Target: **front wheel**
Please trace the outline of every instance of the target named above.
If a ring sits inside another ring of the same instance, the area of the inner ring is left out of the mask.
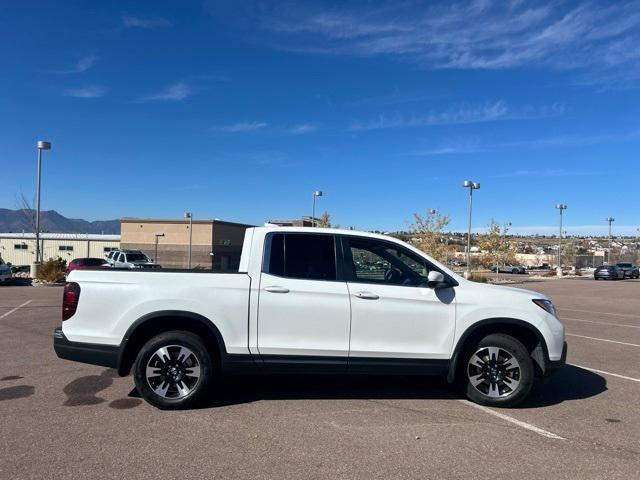
[[[499,407],[506,407],[515,406],[526,398],[532,388],[534,379],[534,366],[528,351],[522,343],[513,337],[505,334],[490,334],[482,339],[472,348],[468,352],[464,360],[464,370],[461,380],[464,393],[471,401],[483,405]]]
[[[135,383],[138,391],[147,402],[161,409],[181,409],[190,408],[196,405],[204,399],[213,382],[214,376],[214,365],[211,356],[200,337],[192,333],[184,331],[170,331],[158,335],[149,340],[141,349],[136,360],[134,374]]]

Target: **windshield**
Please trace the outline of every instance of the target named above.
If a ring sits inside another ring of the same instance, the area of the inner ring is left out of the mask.
[[[632,266],[632,264],[630,263],[618,263],[617,266],[623,268],[631,268]]]
[[[140,253],[127,253],[126,256],[128,262],[129,262],[150,261],[148,257],[144,254]]]

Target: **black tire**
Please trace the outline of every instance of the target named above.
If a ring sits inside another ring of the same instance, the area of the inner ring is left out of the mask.
[[[516,274],[520,273],[518,269],[512,269],[512,273],[511,271],[512,274]]]
[[[512,407],[522,402],[529,394],[533,385],[535,374],[533,362],[529,353],[524,345],[514,337],[504,334],[490,334],[468,348],[466,354],[462,357],[463,363],[459,371],[459,381],[463,391],[467,398],[477,404],[496,407]],[[469,365],[473,358],[489,358],[482,352],[488,352],[489,348],[498,350],[498,355],[491,355],[491,360],[486,362],[486,369],[479,368],[477,364]],[[491,365],[495,365],[497,373],[494,378],[498,378],[496,382],[489,381]],[[517,368],[508,368],[508,364],[514,364],[512,358],[516,360]],[[472,378],[476,379],[476,387],[472,382]],[[501,367],[500,359],[507,368]],[[487,380],[478,381],[479,377]],[[509,385],[515,385],[514,389]]]
[[[182,331],[170,331],[158,335],[149,340],[140,350],[136,359],[134,367],[134,378],[137,389],[141,396],[149,403],[161,409],[185,409],[194,407],[201,403],[208,394],[217,377],[216,372],[216,367],[211,356],[200,337],[190,332]],[[149,378],[146,373],[148,365],[153,374]],[[162,355],[158,353],[164,348]]]

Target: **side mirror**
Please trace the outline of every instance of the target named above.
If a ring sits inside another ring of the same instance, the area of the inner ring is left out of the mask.
[[[444,275],[438,271],[433,270],[429,272],[427,279],[427,286],[434,289],[441,288],[448,286],[448,285],[445,281]]]

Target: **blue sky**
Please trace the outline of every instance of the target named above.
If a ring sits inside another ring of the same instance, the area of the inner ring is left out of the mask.
[[[176,217],[191,209],[195,218],[219,218],[260,224],[270,217],[293,217],[311,213],[311,191],[324,190],[317,210],[328,210],[340,225],[383,230],[404,228],[414,212],[435,208],[451,216],[451,228],[465,229],[468,197],[460,182],[468,177],[483,184],[475,196],[474,225],[481,228],[492,219],[512,222],[515,231],[555,232],[558,215],[553,205],[565,202],[568,233],[604,232],[606,216],[615,216],[617,231],[634,233],[640,220],[637,197],[640,174],[640,2],[494,2],[487,0],[471,2],[245,2],[241,1],[125,2],[4,2],[0,9],[0,105],[0,164],[3,174],[0,207],[17,208],[16,195],[34,196],[36,139],[50,139],[54,150],[45,153],[42,208],[92,220],[131,216]]]

